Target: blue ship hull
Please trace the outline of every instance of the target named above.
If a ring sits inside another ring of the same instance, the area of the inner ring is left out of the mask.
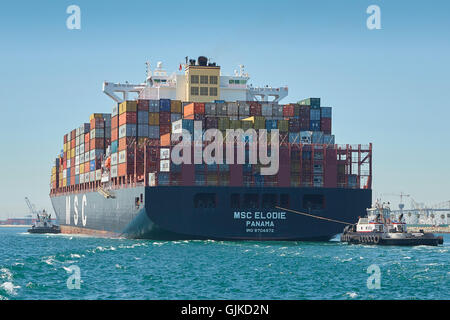
[[[277,206],[337,220],[353,223],[371,205],[372,191],[367,189],[315,188],[291,188],[273,187],[255,188],[220,186],[170,186],[142,187],[116,189],[111,191],[112,197],[108,198],[98,192],[76,193],[52,196],[51,201],[63,233],[80,233],[162,240],[189,239],[240,240],[327,240],[342,232],[343,224],[321,220],[276,208]]]

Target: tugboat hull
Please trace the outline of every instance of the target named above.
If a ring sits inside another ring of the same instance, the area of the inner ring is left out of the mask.
[[[30,228],[32,229],[28,229],[28,233],[41,234],[56,234],[61,233],[61,232],[60,228]]]
[[[341,237],[341,242],[347,242],[350,244],[362,244],[375,245],[398,246],[417,246],[421,245],[432,246],[437,246],[443,243],[443,237],[437,237],[429,233],[425,233],[420,235],[408,234],[393,234],[393,236],[387,237],[382,234],[373,232],[367,233],[350,232],[348,233],[344,233]]]

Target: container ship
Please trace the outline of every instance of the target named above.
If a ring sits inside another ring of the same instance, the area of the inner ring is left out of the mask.
[[[288,87],[254,87],[248,83],[250,78],[242,66],[230,76],[222,75],[220,66],[205,57],[188,59],[184,62],[180,64],[177,72],[168,75],[159,61],[154,71],[148,62],[146,82],[139,84],[103,82],[103,92],[114,100],[111,113],[92,113],[88,122],[64,135],[62,148],[55,160],[51,175],[50,198],[63,233],[76,233],[133,238],[160,239],[267,240],[328,240],[342,231],[342,225],[293,212],[301,212],[330,219],[352,222],[372,205],[372,144],[358,145],[337,145],[332,130],[332,108],[322,106],[320,98],[307,98],[295,103],[280,103],[288,94]],[[267,159],[274,159],[274,167]]]

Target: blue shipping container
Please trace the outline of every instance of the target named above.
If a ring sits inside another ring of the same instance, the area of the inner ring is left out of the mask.
[[[320,131],[320,120],[311,120],[310,123],[310,130],[313,131]]]
[[[112,141],[111,144],[111,153],[117,153],[118,149],[118,140],[114,140],[116,141]]]
[[[269,132],[272,129],[277,129],[277,120],[266,120],[266,128]]]
[[[165,112],[170,112],[171,110],[171,100],[169,99],[160,99],[159,108],[160,111]]]
[[[330,107],[321,107],[321,117],[324,118],[332,118],[332,108]]]
[[[289,133],[289,143],[300,143],[300,134],[298,133]]]
[[[96,169],[96,165],[95,160],[91,160],[90,163],[90,171],[95,171]]]

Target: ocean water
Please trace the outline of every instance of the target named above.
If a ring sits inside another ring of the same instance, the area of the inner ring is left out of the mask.
[[[349,245],[331,241],[326,243],[300,242],[234,242],[212,241],[165,241],[110,239],[70,235],[33,235],[26,233],[26,228],[0,228],[0,299],[450,299],[450,235],[444,235],[444,247],[382,247],[359,245]]]

